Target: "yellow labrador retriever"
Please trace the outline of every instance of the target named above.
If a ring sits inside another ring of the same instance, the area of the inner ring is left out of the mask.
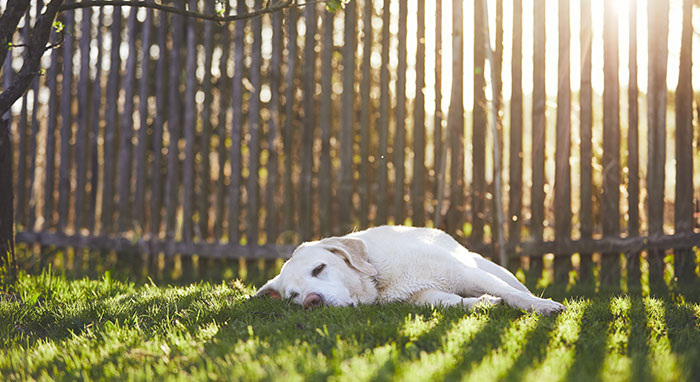
[[[280,299],[288,299],[306,308],[322,306],[340,306],[401,301],[416,304],[441,305],[461,305],[471,308],[478,303],[493,305],[503,301],[510,306],[547,315],[565,310],[563,304],[535,296],[507,270],[475,253],[469,251],[447,234],[437,229],[396,226],[381,226],[350,234],[301,244],[282,268],[281,273],[266,283],[255,295]]]

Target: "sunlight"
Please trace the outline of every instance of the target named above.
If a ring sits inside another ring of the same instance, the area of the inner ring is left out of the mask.
[[[601,375],[605,378],[607,376],[615,379],[626,380],[631,378],[631,361],[627,353],[630,328],[630,320],[629,315],[631,304],[629,295],[622,297],[615,297],[610,300],[610,311],[615,319],[609,324],[606,345],[607,352],[603,362]]]
[[[573,363],[576,349],[572,344],[575,344],[579,337],[581,325],[581,320],[585,311],[591,304],[591,300],[582,300],[578,301],[570,301],[567,305],[567,311],[557,316],[554,325],[546,351],[542,358],[543,362],[533,361],[522,374],[522,380],[537,382],[543,382],[548,375],[554,380],[553,374],[546,371],[551,369],[560,370],[568,370]]]
[[[558,2],[550,1],[546,10],[546,89],[548,98],[555,96],[557,91],[558,59]],[[445,114],[449,106],[449,95],[453,84],[452,75],[452,1],[442,1],[442,109]],[[602,94],[604,87],[603,64],[603,16],[604,0],[591,0],[593,26],[592,57],[592,85],[596,94]],[[614,10],[618,17],[619,78],[621,87],[626,88],[629,83],[630,12],[633,0],[614,1]],[[464,107],[468,112],[473,106],[473,33],[474,7],[473,2],[464,2],[463,9],[464,15]],[[669,50],[667,84],[670,89],[675,89],[678,79],[682,9],[682,0],[670,0],[669,27]],[[533,0],[523,0],[522,46],[523,50],[523,91],[526,96],[532,92],[533,28]],[[425,62],[426,78],[425,99],[426,105],[433,105],[435,98],[435,33],[434,24],[430,22],[436,15],[436,5],[426,1],[426,53]],[[570,3],[570,60],[571,90],[576,93],[580,87],[581,44],[580,1]],[[636,1],[638,82],[640,91],[646,91],[648,50],[647,41],[647,0]],[[510,99],[513,34],[513,1],[503,1],[503,95],[506,100]],[[409,80],[415,76],[415,58],[410,53],[415,51],[416,37],[410,33],[407,40],[409,71],[406,76]],[[491,47],[495,46],[496,25],[495,20],[496,0],[488,0],[489,24]],[[409,3],[409,20],[415,20],[416,14],[415,0]],[[700,10],[695,8],[693,20],[697,30],[700,23]],[[700,49],[693,49],[693,60],[700,63]],[[693,76],[693,88],[700,88],[700,76]],[[409,99],[414,98],[415,89],[412,84],[407,88]],[[489,68],[486,64],[486,86],[490,86]],[[700,44],[700,35],[694,34],[694,45]],[[392,1],[392,12],[397,6],[397,0]],[[487,99],[491,98],[490,92],[486,91]]]

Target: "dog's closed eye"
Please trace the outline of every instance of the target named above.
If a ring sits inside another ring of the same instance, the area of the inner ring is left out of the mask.
[[[326,265],[327,264],[321,264],[317,266],[317,267],[313,269],[312,274],[313,277],[318,277],[318,276],[324,269]]]

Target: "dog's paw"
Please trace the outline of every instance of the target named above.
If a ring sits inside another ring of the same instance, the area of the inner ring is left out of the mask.
[[[477,303],[483,306],[491,306],[500,304],[502,302],[502,298],[493,296],[487,294],[485,294],[478,298],[479,302]]]
[[[538,299],[536,303],[532,304],[531,311],[534,311],[542,315],[549,315],[559,313],[565,311],[566,307],[562,304],[558,302],[551,300],[542,299]]]

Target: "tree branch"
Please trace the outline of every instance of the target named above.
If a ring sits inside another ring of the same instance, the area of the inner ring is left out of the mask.
[[[272,13],[295,5],[296,0],[279,0],[272,4],[260,9],[244,13],[231,15],[222,16],[211,14],[207,14],[195,11],[181,9],[148,1],[114,0],[86,0],[84,1],[78,1],[63,5],[60,9],[60,12],[82,8],[102,6],[125,6],[149,8],[193,18],[221,22],[227,22],[248,19],[266,14]]]
[[[30,3],[30,0],[9,0],[6,6],[5,12],[0,17],[0,68],[2,67],[13,36],[21,19]]]
[[[24,55],[24,62],[17,76],[9,87],[0,94],[0,116],[9,110],[16,100],[20,98],[29,87],[39,68],[41,58],[46,49],[46,43],[49,39],[54,20],[59,11],[64,0],[51,0],[46,7],[46,11],[37,20],[31,34],[28,45]]]

